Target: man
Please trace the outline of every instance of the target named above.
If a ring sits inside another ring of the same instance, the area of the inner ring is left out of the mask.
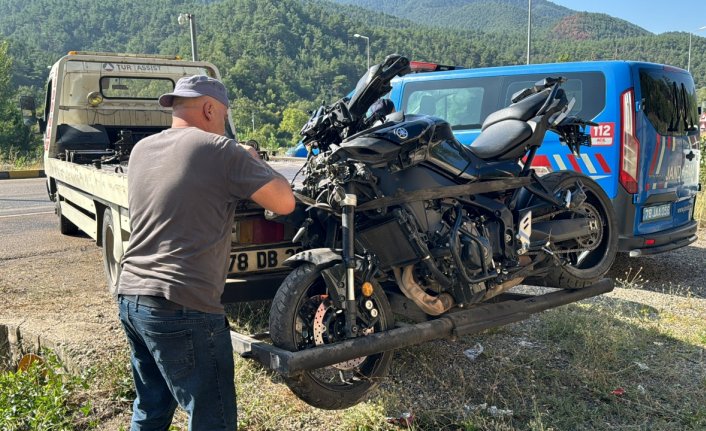
[[[131,348],[131,360],[137,396],[133,406],[132,430],[168,430],[177,404],[189,413],[189,431],[235,430],[236,426],[236,409],[233,354],[228,325],[220,299],[225,281],[235,204],[240,200],[249,199],[278,214],[287,214],[294,210],[294,197],[288,182],[243,146],[224,136],[229,101],[225,87],[217,80],[204,76],[180,78],[173,92],[160,96],[160,106],[173,108],[171,128],[140,141],[132,151],[128,169],[128,193],[131,228],[130,242],[122,261],[122,272],[118,290],[119,314]]]

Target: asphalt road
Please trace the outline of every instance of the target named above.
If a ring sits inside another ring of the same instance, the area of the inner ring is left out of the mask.
[[[90,245],[93,241],[86,236],[68,237],[59,234],[58,222],[54,212],[54,203],[50,201],[47,195],[45,185],[45,179],[41,178],[32,179],[10,180],[0,180],[0,261],[5,260],[52,253],[82,246]]]

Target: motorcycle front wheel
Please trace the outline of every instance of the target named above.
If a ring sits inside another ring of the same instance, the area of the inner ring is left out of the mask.
[[[345,340],[345,311],[337,308],[329,296],[321,272],[314,264],[307,263],[298,267],[290,273],[276,293],[270,313],[270,335],[275,346],[292,351],[298,351]],[[379,382],[387,373],[393,352],[385,352],[357,358],[315,370],[301,372],[290,377],[284,377],[285,382],[298,397],[314,407],[331,410],[347,408],[358,403],[377,386]],[[360,291],[362,280],[356,275],[356,293],[358,308],[358,325],[364,335],[391,329],[394,324],[394,319],[387,297],[379,284],[373,281],[373,295],[365,298]]]

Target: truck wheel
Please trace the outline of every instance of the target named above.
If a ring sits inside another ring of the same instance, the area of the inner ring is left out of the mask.
[[[574,191],[577,179],[583,183],[587,199],[576,210],[584,217],[592,220],[596,223],[598,228],[596,232],[586,237],[579,238],[557,248],[580,249],[591,249],[590,251],[568,254],[568,261],[565,265],[552,267],[543,279],[532,279],[527,281],[536,284],[567,289],[579,289],[593,284],[606,274],[614,262],[618,247],[617,219],[611,202],[601,187],[594,181],[588,177],[574,172],[557,172],[546,177],[545,185],[557,196],[565,194],[567,190]],[[569,217],[577,217],[576,212]]]
[[[270,313],[270,332],[273,343],[277,346],[293,352],[325,344],[332,344],[346,339],[344,331],[345,313],[336,307],[329,297],[321,272],[314,264],[306,263],[293,270],[280,287],[274,299]],[[284,377],[285,382],[297,396],[312,406],[323,409],[343,409],[357,404],[372,390],[387,373],[393,352],[389,351],[339,363],[328,367],[302,372],[290,377]],[[387,330],[394,324],[392,312],[386,296],[379,284],[373,283],[375,293],[367,299],[358,291],[358,323],[365,334]],[[362,281],[356,278],[357,286]]]
[[[121,240],[118,235],[117,239],[112,216],[112,209],[106,208],[103,216],[102,233],[103,255],[103,263],[108,285],[108,289],[112,296],[116,296],[121,269],[119,261],[116,258],[114,249],[115,241]]]
[[[57,195],[55,206],[55,212],[58,217],[59,223],[59,229],[61,234],[66,235],[76,235],[78,232],[78,227],[72,222],[62,215],[61,206],[61,200]]]

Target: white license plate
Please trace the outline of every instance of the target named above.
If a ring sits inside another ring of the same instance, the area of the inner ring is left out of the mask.
[[[231,253],[229,267],[229,273],[245,273],[275,270],[284,267],[283,263],[286,259],[303,250],[301,247],[292,247],[269,248],[267,249],[247,250]]]
[[[643,216],[642,218],[644,222],[659,219],[666,218],[671,215],[671,203],[647,207],[643,208]]]

